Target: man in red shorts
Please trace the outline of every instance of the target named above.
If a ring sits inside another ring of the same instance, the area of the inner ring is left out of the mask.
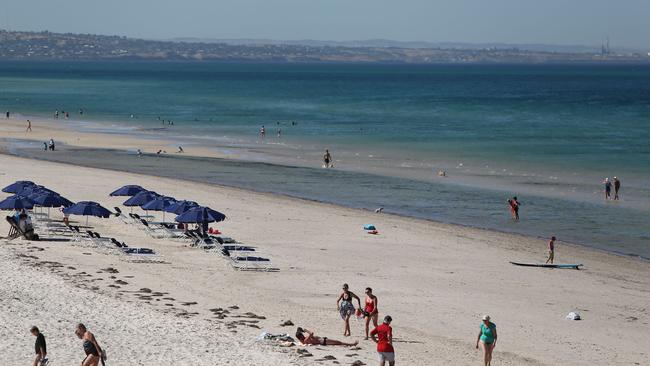
[[[370,332],[371,339],[377,344],[377,351],[379,356],[380,366],[385,366],[387,361],[390,366],[394,366],[395,362],[394,349],[392,345],[393,338],[392,335],[392,328],[390,325],[392,318],[387,315],[384,319],[383,323]]]

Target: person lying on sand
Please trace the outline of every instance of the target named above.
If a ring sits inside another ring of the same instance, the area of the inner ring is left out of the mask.
[[[353,343],[348,343],[336,340],[330,339],[326,337],[319,337],[314,335],[314,332],[298,327],[296,333],[296,337],[302,344],[307,345],[335,346],[355,346],[359,343],[356,341]],[[307,336],[304,335],[307,334]]]
[[[103,358],[102,356],[103,352],[101,348],[98,344],[93,334],[86,329],[85,325],[80,323],[77,326],[75,333],[77,337],[83,340],[83,348],[86,355],[80,366],[98,366],[101,359],[103,363]]]

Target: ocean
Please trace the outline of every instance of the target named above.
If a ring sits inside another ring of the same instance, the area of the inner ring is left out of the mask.
[[[343,64],[245,64],[149,62],[0,62],[0,108],[27,116],[52,117],[55,110],[70,112],[70,119],[57,121],[70,128],[167,139],[176,142],[162,149],[206,147],[232,159],[191,158],[178,155],[146,156],[146,164],[130,151],[90,150],[84,154],[45,156],[37,152],[41,144],[9,144],[12,153],[88,165],[152,173],[287,195],[372,210],[380,206],[390,213],[540,237],[556,236],[561,240],[628,255],[650,257],[650,65],[375,65]],[[603,178],[617,176],[622,180],[621,201],[603,200]],[[517,195],[522,203],[520,222],[512,222],[505,199]],[[323,150],[329,149],[334,157],[335,169],[321,169]],[[257,132],[263,125],[267,132],[263,139]]]

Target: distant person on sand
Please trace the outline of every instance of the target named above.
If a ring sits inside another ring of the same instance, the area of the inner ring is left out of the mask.
[[[27,125],[26,132],[32,132],[32,128],[31,121],[29,120],[27,120]]]
[[[392,321],[392,317],[388,315],[384,319],[383,323],[374,329],[370,334],[374,342],[377,343],[377,351],[379,356],[380,366],[385,366],[386,362],[391,366],[395,366],[395,358],[393,344],[392,328],[390,325]]]
[[[359,342],[348,343],[336,340],[330,339],[326,337],[319,337],[314,335],[314,332],[298,327],[296,333],[296,337],[302,344],[307,345],[333,346],[356,346]],[[304,335],[307,334],[307,336]]]
[[[479,343],[481,343],[483,349],[484,355],[484,366],[491,366],[492,354],[493,350],[496,346],[497,336],[496,325],[490,321],[490,315],[485,315],[482,319],[482,323],[480,326],[480,330],[477,338],[476,345],[476,349],[480,348],[479,347]]]
[[[549,252],[548,258],[545,263],[548,264],[553,264],[554,258],[554,245],[556,238],[555,236],[552,236],[548,244],[548,248]]]
[[[180,147],[179,145],[178,149],[178,153],[184,153],[184,151],[181,145]]]
[[[351,335],[349,322],[350,318],[355,312],[355,308],[352,303],[353,299],[357,300],[359,310],[361,307],[360,298],[355,294],[349,290],[348,284],[343,284],[342,292],[337,300],[337,309],[339,312],[341,317],[344,321],[344,336],[349,336]]]
[[[10,111],[8,109],[6,112],[6,119],[9,119],[10,115]]]
[[[375,328],[378,326],[378,298],[372,293],[372,289],[368,286],[365,290],[366,297],[365,300],[365,305],[363,314],[365,319],[365,340],[369,339],[369,326],[371,319]]]
[[[137,149],[137,152],[136,152],[139,157],[141,157],[143,154],[141,150],[142,149]]]
[[[516,196],[507,201],[510,207],[511,212],[513,219],[517,220],[518,222],[519,218],[519,212],[518,214],[520,204],[518,201]]]
[[[619,192],[621,185],[621,184],[620,180],[616,177],[613,178],[614,182],[614,200],[618,200],[619,198]]]
[[[48,144],[47,142],[43,142],[44,146],[44,151],[47,151],[48,149]]]
[[[46,343],[44,335],[39,331],[38,327],[34,326],[30,329],[31,334],[36,337],[35,346],[35,353],[36,355],[33,362],[32,366],[44,366],[48,363]]]
[[[328,149],[327,148],[323,157],[324,165],[325,168],[329,168],[334,166],[331,164],[332,160],[332,157]]]
[[[51,138],[49,141],[49,148],[51,151],[55,151],[55,143],[53,139]]]
[[[605,195],[605,200],[611,199],[611,191],[612,185],[609,179],[610,178],[605,178],[604,182],[603,180]]]
[[[86,329],[85,325],[80,323],[77,326],[75,333],[79,339],[83,340],[83,348],[86,355],[86,358],[82,361],[81,366],[98,366],[100,361],[104,358],[102,356],[103,352],[101,348],[97,342],[93,334]]]

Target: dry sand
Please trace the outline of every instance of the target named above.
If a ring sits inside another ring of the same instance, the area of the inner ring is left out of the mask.
[[[58,366],[80,361],[81,347],[71,330],[75,322],[84,321],[108,347],[113,365],[196,364],[350,364],[356,360],[375,365],[374,343],[362,340],[362,324],[353,319],[351,341],[360,340],[360,348],[306,347],[313,357],[297,358],[295,349],[264,346],[253,341],[264,330],[277,334],[295,330],[278,325],[287,319],[327,337],[343,340],[343,325],[334,304],[344,281],[360,296],[366,286],[373,287],[379,299],[380,316],[392,315],[398,365],[480,365],[482,356],[473,348],[482,314],[489,313],[500,331],[494,365],[650,365],[649,344],[650,267],[647,262],[612,255],[561,242],[556,245],[556,261],[585,263],[585,270],[551,270],[510,266],[509,260],[544,261],[547,243],[537,239],[386,215],[229,188],[2,156],[0,160],[0,187],[21,179],[33,180],[55,190],[74,201],[95,200],[112,209],[124,199],[109,198],[107,193],[124,184],[136,184],[182,199],[191,199],[225,212],[230,219],[216,226],[228,236],[258,248],[282,270],[277,273],[245,273],[233,271],[223,257],[168,240],[152,239],[132,225],[125,225],[117,218],[90,220],[96,231],[134,245],[155,248],[162,263],[142,263],[116,252],[68,242],[15,240],[7,244],[0,240],[0,271],[4,280],[0,286],[0,363],[10,365],[27,364],[34,342],[27,329],[37,323],[48,337],[50,353]],[[86,146],[107,141],[105,136],[86,134],[79,138]],[[366,235],[361,226],[370,222],[377,226],[381,235]],[[238,306],[222,319],[209,309]],[[572,321],[563,319],[569,311],[578,311],[584,320]],[[15,127],[2,127],[3,136],[19,137]],[[142,297],[141,287],[164,295]],[[242,317],[249,312],[266,319]],[[8,230],[5,220],[0,223],[2,234]],[[120,273],[97,272],[110,267]],[[321,360],[330,355],[336,360]]]

